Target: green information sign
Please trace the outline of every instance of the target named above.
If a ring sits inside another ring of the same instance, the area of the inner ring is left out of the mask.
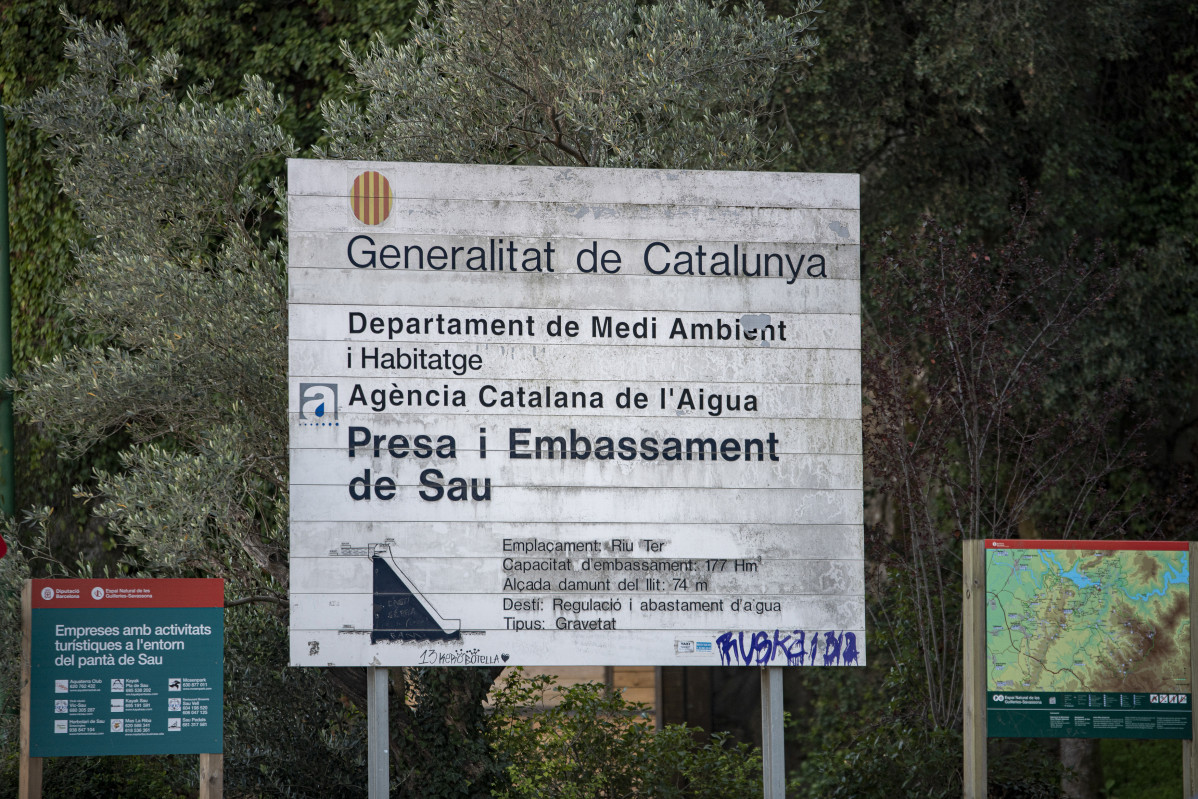
[[[986,576],[987,733],[990,737],[1192,738],[1188,543],[1180,542],[1101,542],[986,540]]]
[[[221,753],[223,749],[223,580],[33,580],[30,705],[30,755],[34,757],[100,755]]]

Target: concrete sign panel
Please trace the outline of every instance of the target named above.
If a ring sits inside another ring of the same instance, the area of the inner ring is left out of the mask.
[[[219,579],[38,579],[32,581],[30,708],[30,756],[35,757],[105,755],[222,753],[223,749],[223,581]]]
[[[290,298],[291,663],[298,665],[859,665],[865,663],[861,420],[858,178],[852,175],[584,169],[294,160],[289,164]]]

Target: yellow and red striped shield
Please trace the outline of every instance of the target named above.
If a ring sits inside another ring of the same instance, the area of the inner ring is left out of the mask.
[[[358,220],[368,225],[379,225],[390,215],[393,203],[393,196],[389,182],[382,174],[374,171],[368,171],[359,175],[354,181],[351,192],[350,200],[353,213]]]

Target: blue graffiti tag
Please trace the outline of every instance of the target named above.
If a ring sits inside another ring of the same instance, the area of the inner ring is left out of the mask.
[[[822,666],[859,665],[860,654],[855,633],[850,631],[830,631],[814,632],[795,630],[785,633],[778,629],[771,631],[739,632],[726,632],[717,637],[716,644],[723,665],[768,665],[784,660],[786,665],[815,665],[817,657],[822,657]]]

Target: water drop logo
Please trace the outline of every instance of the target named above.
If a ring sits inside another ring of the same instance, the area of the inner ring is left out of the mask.
[[[339,426],[337,402],[337,388],[336,384],[320,383],[301,383],[299,387],[300,391],[299,400],[299,425],[304,426]]]
[[[373,171],[362,172],[355,178],[350,195],[350,204],[355,217],[364,224],[373,226],[378,225],[387,219],[391,212],[394,200],[389,181],[380,173]]]

